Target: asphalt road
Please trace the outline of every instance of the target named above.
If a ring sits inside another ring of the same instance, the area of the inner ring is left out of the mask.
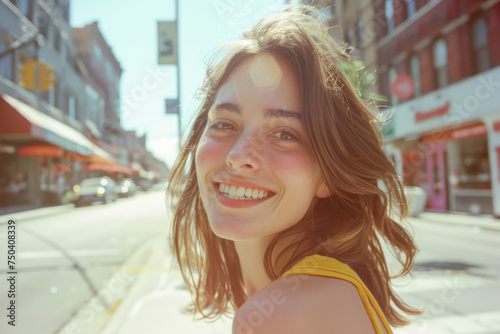
[[[482,229],[473,226],[475,217],[471,217],[471,226],[447,224],[445,225],[421,219],[410,218],[409,220],[419,251],[413,271],[414,277],[407,277],[394,280],[394,287],[407,303],[425,311],[423,315],[414,319],[412,325],[395,330],[396,334],[436,333],[489,334],[500,333],[500,231]]]
[[[163,193],[144,193],[129,199],[121,199],[114,203],[74,209],[64,213],[18,222],[17,237],[17,317],[15,329],[7,324],[6,314],[1,314],[0,333],[55,333],[70,319],[77,309],[105,285],[116,268],[120,266],[142,245],[152,238],[167,234],[168,224]],[[422,316],[415,318],[412,325],[394,331],[398,334],[434,333],[492,334],[500,332],[500,232],[468,226],[438,223],[427,220],[410,218],[409,222],[419,249],[413,278],[407,277],[394,280],[394,287],[407,303],[426,311]],[[192,333],[186,330],[192,320],[179,311],[183,303],[189,301],[188,292],[178,288],[183,285],[174,265],[167,280],[151,279],[162,283],[150,285],[151,295],[145,290],[139,297],[144,303],[144,312],[137,311],[133,318],[126,319],[127,328],[141,328],[141,333],[157,333],[159,328],[175,329],[175,324],[184,326],[182,333]],[[7,255],[6,242],[7,225],[0,225],[0,277],[0,308],[6,311],[8,289],[6,259]],[[199,333],[202,327],[213,333],[226,333],[216,325],[199,323],[193,324],[193,333]],[[397,263],[390,261],[390,270],[397,271]],[[146,300],[155,301],[154,307],[148,307]],[[229,328],[227,323],[220,328]],[[471,225],[475,224],[472,216]]]
[[[0,326],[0,333],[54,333],[87,301],[106,284],[116,269],[120,266],[142,245],[152,238],[167,233],[168,223],[163,192],[149,192],[126,198],[105,205],[101,204],[72,209],[66,212],[28,220],[16,220],[16,214],[11,215],[16,221],[16,304],[16,327],[8,325],[7,310],[10,300],[8,296],[9,287],[7,261],[7,225],[0,225],[0,238],[2,246],[0,250],[0,306],[2,310]]]

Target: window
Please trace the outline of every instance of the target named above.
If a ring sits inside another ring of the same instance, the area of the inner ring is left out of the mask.
[[[62,40],[61,47],[61,54],[64,59],[68,59],[67,58],[69,54],[68,48],[64,40]]]
[[[411,75],[413,79],[414,83],[414,87],[415,93],[414,91],[414,96],[417,97],[421,95],[421,89],[420,68],[420,64],[418,56],[416,54],[411,57],[410,61]]]
[[[486,70],[490,68],[490,61],[488,43],[488,30],[486,22],[484,18],[479,18],[473,22],[472,26],[472,30],[473,52],[474,56],[473,56],[476,73],[479,73]]]
[[[397,71],[395,67],[391,67],[389,71],[389,91],[391,92],[390,97],[391,95],[391,101],[393,105],[397,104],[398,100],[397,98],[392,92],[390,88],[397,76]]]
[[[107,77],[109,82],[112,83],[114,82],[114,73],[113,68],[110,62],[106,62],[105,67]]]
[[[68,114],[71,118],[75,119],[76,115],[76,100],[74,96],[73,95],[69,95],[68,98]]]
[[[94,54],[95,59],[97,63],[101,63],[102,59],[102,52],[100,48],[97,44],[94,44],[93,48]]]
[[[409,19],[414,16],[416,11],[416,7],[415,0],[404,0],[406,1],[407,17]]]
[[[10,80],[12,80],[12,54],[8,54],[1,58],[0,59],[0,75]],[[0,53],[6,51],[7,47],[2,43],[0,43]]]
[[[394,20],[394,13],[393,0],[386,0],[385,3],[385,13],[387,21],[388,29],[388,33],[391,33],[394,29],[395,25]]]
[[[357,22],[356,27],[356,46],[359,48],[363,47],[364,43],[363,35],[364,31],[364,24],[361,20]]]
[[[54,47],[56,51],[60,51],[61,49],[61,36],[58,30],[56,30],[54,36]]]
[[[446,43],[444,39],[440,39],[434,44],[433,51],[433,60],[435,76],[435,82],[436,88],[440,88],[444,87],[448,84],[447,57],[447,47]]]
[[[31,20],[32,12],[32,1],[30,0],[18,0],[18,7],[23,15],[27,17],[27,18]]]
[[[61,105],[60,100],[60,85],[58,81],[56,81],[54,85],[54,89],[52,90],[54,94],[54,104],[53,104],[56,108],[60,108]]]
[[[351,29],[349,29],[346,34],[346,41],[350,46],[354,46],[354,31]]]

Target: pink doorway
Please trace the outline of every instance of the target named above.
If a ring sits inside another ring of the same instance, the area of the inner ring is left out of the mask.
[[[447,178],[446,174],[447,170],[447,146],[445,142],[444,144],[437,144],[426,152],[427,171],[427,175],[429,187],[428,200],[429,198],[429,207],[436,210],[444,211],[448,209],[447,192]]]

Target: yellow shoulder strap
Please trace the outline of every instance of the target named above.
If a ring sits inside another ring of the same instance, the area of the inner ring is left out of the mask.
[[[377,334],[383,334],[384,333],[380,325],[379,318],[382,323],[387,333],[388,334],[392,334],[392,331],[380,307],[367,287],[355,272],[347,265],[333,258],[317,255],[312,255],[303,259],[282,275],[282,277],[295,274],[301,274],[328,277],[342,279],[349,282],[355,286],[360,296],[368,314]]]

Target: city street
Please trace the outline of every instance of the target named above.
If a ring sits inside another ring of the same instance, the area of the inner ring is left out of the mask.
[[[9,215],[17,222],[17,254],[16,258],[17,280],[16,310],[17,314],[16,327],[8,326],[4,315],[7,302],[7,246],[2,246],[0,250],[1,265],[0,304],[3,311],[0,333],[55,333],[95,292],[102,289],[117,269],[142,245],[152,238],[166,233],[168,225],[163,197],[163,192],[138,193],[135,197],[121,199],[106,205],[99,204],[73,209],[64,213],[26,220],[16,220],[16,214]],[[6,245],[7,226],[3,220],[0,226],[0,244]]]
[[[470,216],[470,226],[454,225],[452,218],[449,225],[422,219],[410,218],[409,222],[415,231],[415,239],[420,250],[413,272],[414,278],[407,277],[394,280],[395,289],[409,305],[425,309],[424,314],[414,320],[412,325],[394,331],[399,334],[434,333],[439,334],[444,333],[491,334],[500,332],[500,230],[481,229],[473,224],[479,219]],[[425,213],[421,216],[426,217]]]
[[[18,222],[17,303],[17,321],[15,333],[58,333],[83,305],[91,299],[95,291],[102,291],[130,259],[131,255],[152,239],[166,235],[168,224],[163,192],[149,192],[108,204],[72,209],[66,212]],[[423,316],[415,318],[412,325],[394,331],[399,334],[422,333],[478,333],[485,334],[500,333],[500,278],[500,230],[481,228],[475,223],[484,218],[470,217],[470,224],[453,224],[453,218],[444,223],[442,218],[449,215],[424,213],[421,218],[409,218],[409,225],[414,231],[419,250],[413,277],[398,278],[394,282],[395,288],[408,304],[427,310]],[[112,328],[103,323],[104,333],[135,333],[140,329],[142,333],[159,333],[168,327],[168,333],[229,333],[231,326],[230,318],[214,322],[194,321],[180,310],[189,303],[189,295],[182,282],[178,268],[172,260],[167,244],[163,243],[161,248],[157,248],[158,258],[157,264],[143,269],[134,281],[118,299],[128,299],[120,305],[106,305],[112,298],[103,298],[102,307],[92,309],[107,315],[106,322],[113,324]],[[3,320],[0,332],[13,332]],[[0,236],[3,244],[7,228],[3,223]],[[0,302],[5,306],[6,294],[2,292]],[[5,261],[2,261],[2,276],[6,276]],[[390,260],[390,269],[397,271],[397,266]],[[2,279],[1,290],[6,291],[5,279]],[[6,258],[6,250],[1,249],[1,257]],[[147,261],[139,259],[134,262],[143,264]],[[64,333],[79,333],[65,329]],[[439,215],[441,222],[433,219]],[[75,327],[86,333],[83,327]]]

